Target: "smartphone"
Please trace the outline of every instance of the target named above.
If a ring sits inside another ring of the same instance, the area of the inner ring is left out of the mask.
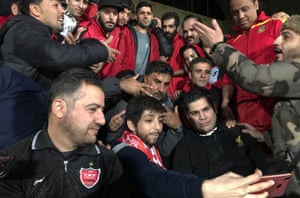
[[[272,175],[262,176],[260,181],[263,181],[272,180],[276,183],[273,186],[266,190],[269,194],[268,198],[269,197],[278,197],[283,196],[287,188],[289,181],[291,177],[291,173],[284,173],[282,174],[278,174]]]

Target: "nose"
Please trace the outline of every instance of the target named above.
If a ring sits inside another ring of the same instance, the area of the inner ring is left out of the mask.
[[[80,2],[80,8],[83,8],[84,5],[83,0]]]
[[[95,122],[101,126],[105,125],[105,121],[106,123],[105,118],[103,111],[102,110],[102,109],[98,109],[95,115]]]
[[[65,12],[65,10],[63,6],[61,5],[63,4],[59,4],[58,7],[59,12],[62,14],[66,13]]]
[[[154,129],[159,132],[163,131],[162,130],[162,123],[158,120],[156,120],[154,124]]]
[[[199,113],[199,120],[201,120],[205,119],[205,115],[201,110]]]
[[[205,71],[201,71],[200,76],[201,74],[201,78],[205,78],[206,76],[206,75]]]
[[[243,11],[239,10],[238,12],[238,16],[240,19],[244,17],[244,15],[245,15]]]
[[[165,91],[164,90],[164,84],[160,84],[158,87],[158,90],[161,92]]]
[[[280,35],[274,40],[273,44],[274,48],[276,46],[280,46],[280,45],[282,41],[282,36]]]

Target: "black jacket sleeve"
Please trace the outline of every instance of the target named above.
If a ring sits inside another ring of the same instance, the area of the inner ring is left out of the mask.
[[[79,44],[73,45],[63,44],[57,41],[53,40],[49,34],[49,31],[45,30],[46,26],[36,26],[36,29],[32,30],[33,25],[25,25],[14,28],[15,34],[16,36],[14,41],[15,49],[17,50],[17,54],[28,63],[31,65],[41,67],[38,69],[46,71],[55,72],[58,73],[70,68],[77,67],[86,67],[99,62],[106,61],[108,54],[107,48],[103,44],[97,40],[93,39],[82,40]]]

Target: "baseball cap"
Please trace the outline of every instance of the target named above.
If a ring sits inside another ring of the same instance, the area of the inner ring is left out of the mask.
[[[120,0],[99,0],[98,5],[98,10],[99,10],[104,7],[110,7],[117,8],[118,11],[120,11],[124,8],[122,8]]]

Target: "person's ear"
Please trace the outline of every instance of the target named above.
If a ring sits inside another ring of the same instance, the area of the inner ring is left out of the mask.
[[[55,99],[52,104],[51,106],[51,110],[52,112],[58,119],[63,118],[67,111],[67,106],[66,102],[62,99]]]
[[[41,10],[40,6],[37,4],[31,3],[29,6],[30,15],[31,15],[36,18],[39,18]]]
[[[130,131],[135,134],[136,134],[136,128],[134,124],[131,120],[127,120],[127,126]]]

